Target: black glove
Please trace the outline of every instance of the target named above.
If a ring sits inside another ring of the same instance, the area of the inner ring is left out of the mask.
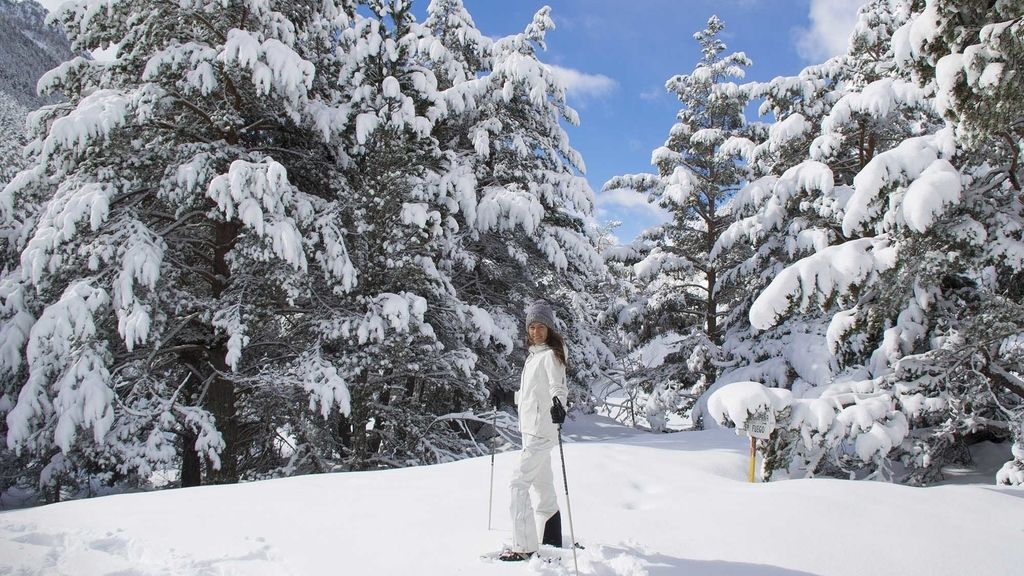
[[[559,398],[557,396],[553,397],[553,404],[550,410],[550,413],[553,423],[558,424],[564,423],[566,416],[566,411]]]

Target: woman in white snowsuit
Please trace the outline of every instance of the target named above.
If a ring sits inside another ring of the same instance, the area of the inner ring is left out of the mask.
[[[522,372],[520,387],[515,396],[518,409],[523,448],[511,482],[511,512],[513,527],[513,546],[501,554],[500,560],[511,561],[526,560],[539,549],[537,523],[544,524],[542,544],[562,547],[561,524],[551,465],[551,450],[558,444],[559,424],[564,423],[568,392],[566,381],[566,358],[564,342],[555,327],[555,312],[548,303],[542,300],[534,303],[527,310],[527,341],[529,353]],[[536,508],[531,501],[530,492],[532,486],[537,496]],[[552,403],[555,396],[560,400],[559,406]]]

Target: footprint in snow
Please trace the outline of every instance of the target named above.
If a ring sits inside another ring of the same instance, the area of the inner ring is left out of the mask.
[[[39,532],[33,532],[11,539],[11,540],[19,543],[47,547],[63,547],[66,541],[66,536],[63,534],[47,534]]]

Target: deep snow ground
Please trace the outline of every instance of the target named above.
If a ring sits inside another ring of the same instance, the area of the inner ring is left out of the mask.
[[[804,575],[996,576],[1021,574],[1020,551],[1024,549],[1024,490],[977,483],[919,489],[881,483],[816,479],[747,484],[746,438],[725,430],[654,435],[625,428],[595,416],[568,423],[565,449],[576,536],[588,548],[578,554],[581,575],[793,576]],[[510,538],[507,485],[516,452],[496,456],[492,531],[486,528],[490,458],[484,457],[444,465],[379,472],[319,475],[229,486],[217,486],[105,497],[0,513],[0,574],[149,575],[411,575],[572,574],[572,556],[565,550],[562,563],[509,564],[480,560],[482,554],[499,550]],[[558,493],[563,493],[556,448],[553,455]]]

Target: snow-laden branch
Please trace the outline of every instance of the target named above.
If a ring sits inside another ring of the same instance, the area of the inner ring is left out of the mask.
[[[895,409],[892,395],[878,388],[874,380],[829,386],[819,397],[797,398],[788,390],[766,387],[757,382],[738,382],[726,385],[715,391],[708,400],[708,411],[719,424],[743,429],[748,418],[754,414],[771,412],[776,425],[774,434],[791,434],[802,441],[804,449],[811,450],[851,443],[854,451],[861,461],[880,463],[894,447],[898,447],[909,432],[909,424],[904,414]]]
[[[951,129],[945,129],[933,134],[904,140],[897,147],[877,155],[854,177],[854,192],[846,204],[842,225],[844,235],[851,237],[863,230],[865,224],[880,214],[885,207],[881,199],[883,190],[892,185],[909,185],[903,208],[904,220],[913,229],[920,231],[927,229],[938,215],[942,213],[947,205],[957,202],[960,197],[960,185],[958,173],[948,160],[955,152],[956,146]]]
[[[829,247],[796,262],[783,270],[754,301],[749,314],[751,325],[760,330],[765,330],[773,326],[794,307],[805,310],[813,303],[825,301],[837,293],[845,293],[852,287],[863,283],[872,275],[888,269],[893,265],[896,252],[885,235],[873,238],[864,238]]]
[[[277,39],[271,37],[261,42],[246,30],[232,29],[228,33],[224,47],[217,56],[218,60],[229,65],[234,64],[252,70],[251,80],[259,94],[268,94],[272,89],[295,106],[306,99],[307,92],[312,86],[315,70],[314,64],[302,58],[293,49]]]
[[[43,158],[49,158],[61,150],[73,151],[80,155],[85,153],[87,148],[99,140],[108,140],[112,131],[126,123],[130,112],[130,98],[120,90],[106,89],[97,91],[83,98],[69,114],[54,121],[43,143]]]
[[[228,221],[237,218],[260,237],[267,237],[271,243],[275,254],[299,270],[307,270],[307,262],[303,247],[302,235],[296,223],[307,221],[312,215],[312,205],[290,183],[284,166],[272,160],[262,163],[254,163],[237,160],[231,163],[228,173],[216,177],[210,182],[207,195],[217,203],[219,209]]]

